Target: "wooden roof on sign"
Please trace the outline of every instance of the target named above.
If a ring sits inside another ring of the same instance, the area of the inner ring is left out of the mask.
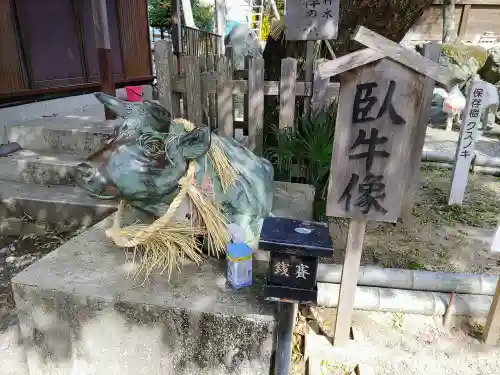
[[[352,39],[369,47],[321,64],[318,68],[320,76],[324,79],[362,66],[386,57],[395,61],[419,73],[427,76],[442,84],[449,90],[453,84],[453,78],[449,70],[415,52],[408,49],[362,26],[359,26]]]

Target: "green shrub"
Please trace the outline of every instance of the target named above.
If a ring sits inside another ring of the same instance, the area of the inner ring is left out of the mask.
[[[316,198],[321,199],[325,194],[325,190],[328,182],[335,129],[337,104],[335,101],[330,107],[311,116],[304,116],[297,119],[293,130],[289,128],[280,129],[276,126],[271,126],[271,135],[274,139],[274,144],[266,147],[264,154],[271,162],[275,169],[275,179],[280,181],[299,182],[313,185],[316,190]]]

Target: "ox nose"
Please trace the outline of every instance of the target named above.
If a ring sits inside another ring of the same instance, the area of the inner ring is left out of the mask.
[[[76,166],[75,169],[74,178],[76,185],[80,187],[96,197],[102,199],[113,199],[119,196],[118,190],[106,174],[103,168],[99,168],[89,162],[85,161]]]

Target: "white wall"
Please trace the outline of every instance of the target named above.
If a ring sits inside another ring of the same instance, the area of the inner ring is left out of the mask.
[[[225,2],[227,11],[226,16],[227,21],[231,21],[248,22],[251,16],[250,4],[250,0],[229,0]]]

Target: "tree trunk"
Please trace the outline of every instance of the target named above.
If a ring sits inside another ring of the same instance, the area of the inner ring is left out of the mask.
[[[457,38],[455,16],[455,4],[456,0],[443,0],[443,37],[442,39],[443,43],[454,43]]]

